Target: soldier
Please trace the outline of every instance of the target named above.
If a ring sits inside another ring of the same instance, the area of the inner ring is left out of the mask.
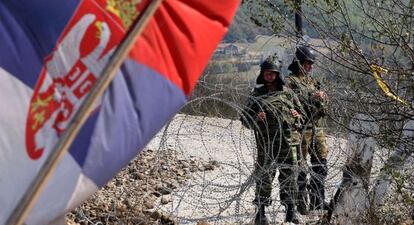
[[[321,120],[325,115],[327,96],[325,92],[320,89],[320,83],[314,79],[311,75],[313,64],[316,58],[314,52],[309,47],[303,46],[299,46],[296,50],[296,57],[288,68],[292,73],[286,78],[288,86],[297,94],[306,112],[306,119],[302,137],[301,148],[298,148],[298,155],[302,158],[298,161],[306,164],[307,156],[310,153],[311,163],[311,168],[312,172],[310,176],[309,186],[307,183],[307,174],[304,170],[299,170],[298,185],[299,190],[298,197],[298,211],[304,215],[308,213],[307,204],[308,204],[307,187],[309,190],[310,210],[327,209],[328,205],[325,201],[325,181],[328,172],[327,161],[328,151],[325,134],[321,126]],[[302,169],[304,165],[300,165]]]
[[[261,71],[257,78],[256,83],[261,86],[254,89],[249,98],[241,119],[243,124],[247,127],[254,130],[257,148],[257,159],[254,172],[256,183],[255,198],[253,202],[257,207],[255,221],[255,225],[270,224],[265,214],[265,207],[270,205],[272,201],[271,199],[272,183],[276,174],[276,169],[279,168],[280,199],[286,210],[286,222],[299,223],[296,213],[295,198],[297,191],[297,154],[296,149],[299,144],[298,132],[297,130],[301,125],[301,118],[300,114],[303,110],[298,99],[292,90],[284,86],[284,81],[281,79],[279,70],[280,66],[273,60],[269,58],[261,64]]]

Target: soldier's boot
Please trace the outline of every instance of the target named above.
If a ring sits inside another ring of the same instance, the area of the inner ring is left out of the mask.
[[[303,193],[299,193],[298,197],[297,206],[297,211],[302,215],[308,215],[309,213],[309,211],[307,207],[308,203],[307,201],[307,197],[302,195],[304,194]]]
[[[265,214],[265,207],[264,205],[260,205],[259,207],[258,205],[258,210],[257,210],[255,218],[254,225],[268,225],[270,224]]]
[[[285,222],[291,222],[295,224],[299,224],[300,222],[296,214],[296,210],[294,204],[288,204],[287,207],[286,211],[286,215]]]
[[[324,194],[322,190],[320,188],[319,190],[311,191],[310,194],[309,198],[310,200],[309,209],[310,211],[317,210],[328,210],[329,208],[329,203],[325,202],[324,199]]]
[[[324,191],[321,191],[321,192],[317,193],[319,192],[311,193],[310,196],[310,200],[309,209],[310,211],[319,210],[328,210],[330,209],[330,205],[328,202],[324,201],[324,194],[322,193],[320,193]]]
[[[309,213],[308,208],[307,208],[309,203],[308,201],[307,184],[307,180],[306,176],[307,176],[305,172],[300,172],[298,178],[298,192],[297,207],[297,211],[302,215],[308,215]]]
[[[325,180],[327,173],[327,169],[326,160],[321,160],[321,164],[317,165],[312,168],[314,174],[313,175],[310,181],[309,188],[309,196],[310,202],[309,206],[310,210],[328,210],[330,206],[329,207],[329,203],[325,202]]]

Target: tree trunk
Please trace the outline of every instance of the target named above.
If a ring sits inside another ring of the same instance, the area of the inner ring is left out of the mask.
[[[348,142],[348,150],[350,156],[343,171],[343,180],[334,197],[331,202],[331,210],[318,222],[322,224],[328,224],[334,215],[336,224],[362,224],[369,212],[374,213],[376,208],[381,204],[389,189],[394,174],[404,168],[405,161],[412,155],[414,148],[413,144],[414,130],[414,120],[407,122],[404,126],[400,144],[396,150],[387,160],[373,186],[370,191],[369,182],[373,160],[373,156],[377,148],[374,136],[379,130],[378,124],[365,115],[358,115],[351,121],[350,128],[354,131],[349,135]]]
[[[400,144],[396,150],[387,160],[378,177],[375,182],[375,186],[373,188],[370,193],[370,198],[371,208],[377,208],[382,202],[387,193],[391,183],[394,175],[402,169],[403,169],[406,161],[412,154],[414,150],[414,145],[413,141],[414,135],[414,119],[405,124],[403,130]]]
[[[329,223],[333,214],[336,218],[335,222],[339,224],[359,224],[363,213],[367,207],[368,203],[367,199],[368,193],[369,180],[372,166],[374,152],[376,151],[377,147],[376,141],[374,137],[379,131],[379,127],[375,120],[366,115],[358,114],[351,120],[349,128],[352,130],[348,137],[348,145],[347,149],[348,157],[346,165],[343,171],[343,180],[334,197],[331,201],[331,209],[319,222],[323,224]]]

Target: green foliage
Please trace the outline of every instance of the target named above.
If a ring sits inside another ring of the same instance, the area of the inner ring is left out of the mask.
[[[254,23],[249,16],[242,7],[240,7],[236,14],[236,15],[231,26],[230,27],[229,31],[226,36],[225,35],[224,41],[228,43],[232,43],[237,41],[241,41],[254,42],[257,35],[271,34],[270,30],[262,26],[261,27]]]
[[[250,19],[256,26],[266,28],[272,34],[279,34],[280,30],[282,30],[286,24],[283,22],[285,21],[284,14],[286,16],[285,7],[279,7],[282,5],[277,4],[273,1],[265,1],[245,0],[241,8],[248,13]]]
[[[394,179],[396,186],[396,192],[401,195],[404,202],[410,205],[414,205],[414,197],[410,195],[409,191],[407,191],[407,183],[410,178],[410,176],[406,174],[402,174],[401,172],[397,171],[391,171],[392,176]]]

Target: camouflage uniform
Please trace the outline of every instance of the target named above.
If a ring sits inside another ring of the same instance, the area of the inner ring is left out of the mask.
[[[301,121],[291,115],[291,109],[296,109],[299,113],[303,110],[298,99],[292,90],[283,86],[283,91],[269,92],[265,86],[254,90],[249,99],[242,122],[246,126],[254,130],[257,147],[257,161],[255,167],[256,188],[255,197],[253,203],[259,206],[269,206],[271,202],[272,183],[276,173],[276,169],[279,168],[280,199],[284,205],[291,204],[295,204],[295,198],[297,191],[297,154],[296,149],[299,143],[297,128],[301,126]],[[266,121],[257,121],[257,114],[262,111],[266,113]]]
[[[312,172],[308,187],[310,192],[309,195],[311,206],[313,209],[321,207],[324,203],[325,195],[325,181],[328,171],[327,164],[328,148],[326,142],[326,137],[321,125],[321,120],[325,115],[326,106],[324,101],[316,99],[311,95],[320,89],[320,84],[316,80],[309,76],[300,77],[291,73],[286,79],[288,85],[298,96],[306,112],[307,119],[302,132],[302,139],[301,148],[298,148],[298,153],[300,162],[306,162],[307,157],[310,153],[312,168],[311,166]],[[307,202],[306,192],[307,182],[307,172],[300,170],[298,180],[299,194],[298,198],[300,202]]]

